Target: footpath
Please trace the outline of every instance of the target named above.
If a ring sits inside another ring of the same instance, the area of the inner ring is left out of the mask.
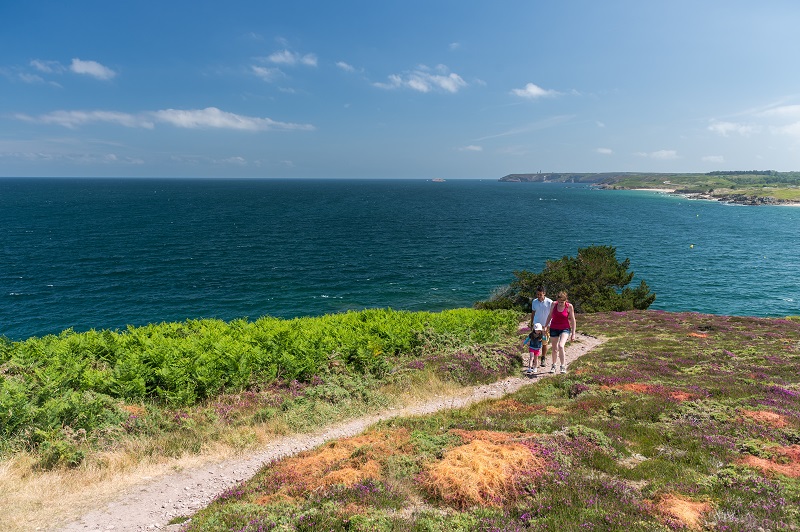
[[[546,372],[532,378],[510,377],[494,383],[467,388],[455,395],[436,397],[432,400],[363,417],[325,428],[315,433],[293,435],[276,439],[260,450],[243,457],[215,463],[162,476],[128,490],[119,498],[98,509],[84,515],[78,520],[56,529],[65,532],[129,531],[134,532],[155,530],[178,531],[182,525],[168,525],[169,521],[177,517],[189,516],[207,505],[221,492],[253,476],[268,462],[315,448],[330,440],[355,436],[377,422],[393,418],[424,415],[447,409],[460,408],[483,400],[499,398],[552,375]],[[565,358],[568,366],[578,358],[606,340],[577,333],[576,341],[568,344]]]

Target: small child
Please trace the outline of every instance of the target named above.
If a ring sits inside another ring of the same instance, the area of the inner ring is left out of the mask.
[[[523,346],[528,344],[529,350],[529,358],[527,363],[527,367],[525,371],[526,375],[537,374],[538,370],[537,365],[537,361],[542,347],[543,335],[543,326],[539,323],[535,323],[533,329],[523,343]]]

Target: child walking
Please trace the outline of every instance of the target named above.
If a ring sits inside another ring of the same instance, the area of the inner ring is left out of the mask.
[[[541,323],[535,323],[533,329],[523,343],[523,346],[528,345],[529,351],[529,356],[525,373],[527,375],[534,375],[538,373],[537,362],[542,347],[543,339],[543,328]]]

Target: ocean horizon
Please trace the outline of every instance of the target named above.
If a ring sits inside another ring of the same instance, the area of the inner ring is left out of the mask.
[[[78,178],[0,178],[0,221],[2,260],[0,271],[0,334],[14,341],[67,330],[116,329],[166,321],[207,318],[228,320],[266,316],[289,318],[379,307],[432,311],[469,306],[512,281],[514,270],[540,271],[547,260],[576,255],[578,248],[594,245],[614,245],[619,259],[629,258],[635,284],[644,279],[657,298],[651,309],[772,317],[800,314],[800,238],[800,209],[782,206],[738,206],[644,191],[599,190],[582,184],[503,183],[496,180],[348,179]]]

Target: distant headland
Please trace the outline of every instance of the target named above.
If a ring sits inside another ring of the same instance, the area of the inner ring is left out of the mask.
[[[718,171],[706,173],[648,173],[626,172],[584,173],[530,173],[510,174],[498,179],[503,182],[578,183],[587,184],[601,189],[622,190],[651,190],[680,195],[694,199],[705,199],[744,205],[800,205],[800,172],[780,172],[769,170],[752,170],[750,171]]]

